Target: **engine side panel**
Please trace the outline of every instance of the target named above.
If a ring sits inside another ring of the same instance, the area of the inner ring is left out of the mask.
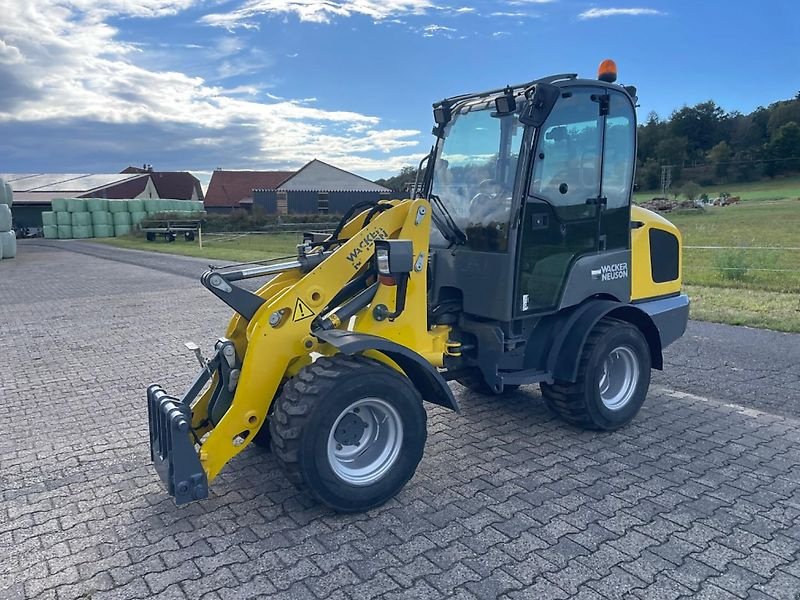
[[[633,226],[631,233],[632,254],[631,301],[635,302],[647,299],[670,296],[680,293],[682,277],[682,239],[678,228],[660,215],[637,206],[632,206],[631,219]]]

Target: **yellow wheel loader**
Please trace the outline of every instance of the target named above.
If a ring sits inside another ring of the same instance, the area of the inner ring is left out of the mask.
[[[546,404],[569,424],[588,429],[614,430],[633,420],[646,397],[652,368],[662,369],[662,350],[686,331],[689,301],[681,292],[681,241],[679,231],[661,216],[630,205],[636,153],[636,88],[616,85],[616,66],[605,60],[598,79],[581,79],[573,74],[557,75],[495,90],[452,97],[434,104],[434,145],[420,166],[411,199],[354,204],[331,234],[307,233],[293,260],[228,266],[205,272],[200,282],[235,312],[211,359],[200,358],[202,369],[186,394],[175,398],[156,384],[147,389],[151,452],[155,468],[178,505],[207,497],[209,484],[230,460],[252,443],[270,449],[290,480],[336,511],[364,511],[387,501],[409,481],[422,457],[427,434],[424,401],[457,411],[459,407],[448,382],[455,381],[481,394],[498,395],[526,384],[539,384]],[[263,287],[252,293],[238,282],[263,277]]]

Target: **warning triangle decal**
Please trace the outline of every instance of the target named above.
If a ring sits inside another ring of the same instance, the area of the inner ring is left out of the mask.
[[[315,314],[313,310],[305,303],[298,297],[294,308],[293,317],[293,321],[296,322],[301,321],[314,316]]]

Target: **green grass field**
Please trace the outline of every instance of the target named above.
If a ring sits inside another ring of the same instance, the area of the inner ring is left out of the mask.
[[[692,318],[739,325],[746,325],[800,333],[800,250],[791,250],[800,246],[800,177],[740,186],[727,186],[723,189],[743,198],[741,204],[725,207],[712,207],[703,211],[680,211],[665,215],[682,231],[684,244],[684,282],[692,301]],[[163,241],[149,242],[140,237],[112,238],[94,241],[122,247],[229,261],[252,261],[293,255],[301,236],[297,234],[239,235],[204,235],[204,247],[180,240],[169,244]],[[724,190],[711,188],[709,196]],[[724,248],[701,249],[695,246],[711,246]]]
[[[150,251],[234,262],[241,262],[271,259],[296,254],[296,246],[302,239],[302,234],[275,233],[271,234],[255,234],[243,235],[227,234],[203,235],[203,248],[199,247],[198,241],[187,242],[180,238],[174,242],[168,243],[162,239],[150,242],[143,237],[135,236],[96,239],[92,241],[130,249]]]
[[[751,201],[758,200],[776,200],[800,197],[800,176],[795,176],[764,181],[745,183],[736,183],[704,187],[701,190],[712,198],[723,192],[727,192],[734,196],[738,196],[745,200]],[[660,191],[644,191],[634,193],[634,202],[643,202],[661,195]],[[681,186],[677,186],[672,192],[679,192]]]
[[[709,207],[704,212],[678,211],[665,215],[682,231],[684,247],[684,282],[692,300],[691,315],[696,319],[766,328],[791,332],[800,332],[800,198],[800,189],[771,187],[761,190],[751,188],[752,197],[742,192],[742,203],[726,207]],[[768,194],[781,195],[786,199],[768,200]],[[715,246],[724,248],[696,248],[696,246]]]

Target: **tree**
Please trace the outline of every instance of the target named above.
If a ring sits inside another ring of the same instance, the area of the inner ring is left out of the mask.
[[[716,105],[714,101],[710,100],[691,107],[686,106],[672,113],[669,128],[672,135],[676,137],[685,137],[687,141],[687,149],[692,158],[700,158],[718,142],[721,128],[721,123],[726,117],[725,111]]]
[[[774,163],[771,173],[776,174],[800,168],[800,125],[793,121],[780,127],[772,137],[767,149],[767,153]]]
[[[688,200],[692,201],[696,199],[700,194],[702,190],[701,186],[691,180],[682,186],[681,190],[681,194]]]
[[[732,150],[727,142],[723,140],[713,147],[708,153],[708,158],[715,166],[715,173],[717,177],[725,177],[728,171],[732,154]]]
[[[401,192],[411,188],[415,180],[417,172],[416,168],[411,166],[407,166],[402,168],[398,175],[385,179],[380,179],[375,181],[376,184],[381,185],[395,191]]]

